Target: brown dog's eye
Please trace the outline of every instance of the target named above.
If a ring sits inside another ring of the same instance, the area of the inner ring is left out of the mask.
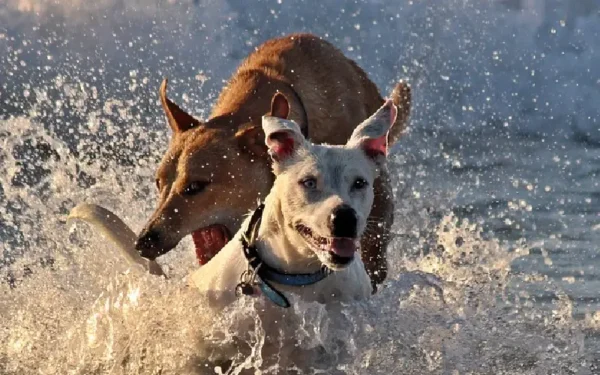
[[[183,192],[184,195],[188,195],[191,196],[200,193],[206,189],[206,187],[211,183],[208,181],[194,181],[187,185]]]
[[[357,190],[365,188],[368,184],[368,183],[365,179],[361,178],[357,178],[354,182],[352,188]]]

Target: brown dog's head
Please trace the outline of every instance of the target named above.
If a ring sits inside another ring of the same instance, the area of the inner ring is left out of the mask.
[[[257,125],[253,125],[253,119],[243,118],[235,114],[216,117],[205,123],[193,118],[166,97],[166,79],[160,87],[160,98],[173,134],[168,150],[158,168],[156,182],[159,193],[158,207],[138,237],[136,248],[143,257],[154,259],[175,247],[185,235],[192,233],[201,263],[207,261],[221,249],[239,227],[244,216],[256,204],[257,198],[266,197],[273,181],[264,144],[264,134],[260,125],[260,118],[256,119]],[[272,107],[286,117],[289,110],[285,97],[279,94]]]

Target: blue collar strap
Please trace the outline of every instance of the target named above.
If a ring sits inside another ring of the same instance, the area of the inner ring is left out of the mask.
[[[255,242],[264,209],[264,204],[261,204],[254,212],[252,216],[247,229],[243,234],[241,241],[244,254],[248,262],[248,270],[241,274],[240,282],[236,288],[236,292],[247,295],[253,294],[254,288],[251,286],[255,285],[274,303],[281,307],[288,308],[290,304],[287,298],[279,291],[275,289],[271,283],[275,283],[288,286],[296,286],[300,287],[314,284],[322,280],[333,272],[324,265],[318,272],[307,274],[291,274],[279,271],[263,262],[255,246]]]

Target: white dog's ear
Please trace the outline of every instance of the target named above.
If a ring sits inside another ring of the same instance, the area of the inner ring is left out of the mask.
[[[272,116],[263,116],[262,121],[262,125],[265,135],[265,141],[269,154],[274,161],[279,162],[287,159],[294,154],[294,152],[304,144],[305,139],[301,132],[299,127],[294,121]]]
[[[361,123],[354,131],[347,144],[347,146],[362,148],[368,156],[375,159],[381,156],[387,155],[388,151],[388,134],[396,119],[397,115],[397,109],[392,100],[387,100],[381,108],[376,111],[373,115]]]

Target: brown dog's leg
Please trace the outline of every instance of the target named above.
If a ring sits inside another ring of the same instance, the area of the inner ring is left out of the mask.
[[[390,239],[390,232],[394,217],[394,199],[389,172],[384,168],[374,184],[374,203],[368,221],[366,232],[361,241],[361,253],[367,273],[371,279],[374,294],[377,289],[377,285],[382,283],[386,279],[388,267],[387,262],[387,249]],[[399,110],[396,121],[389,134],[387,140],[389,145],[395,144],[407,126],[411,107],[411,88],[405,81],[400,81],[395,87],[390,97]]]
[[[361,240],[361,255],[364,262],[366,270],[371,280],[373,289],[375,293],[377,285],[382,283],[387,278],[387,249],[390,239],[390,232],[393,221],[394,201],[388,172],[384,170],[374,183],[374,200],[372,209],[368,219],[367,229],[365,234]]]

